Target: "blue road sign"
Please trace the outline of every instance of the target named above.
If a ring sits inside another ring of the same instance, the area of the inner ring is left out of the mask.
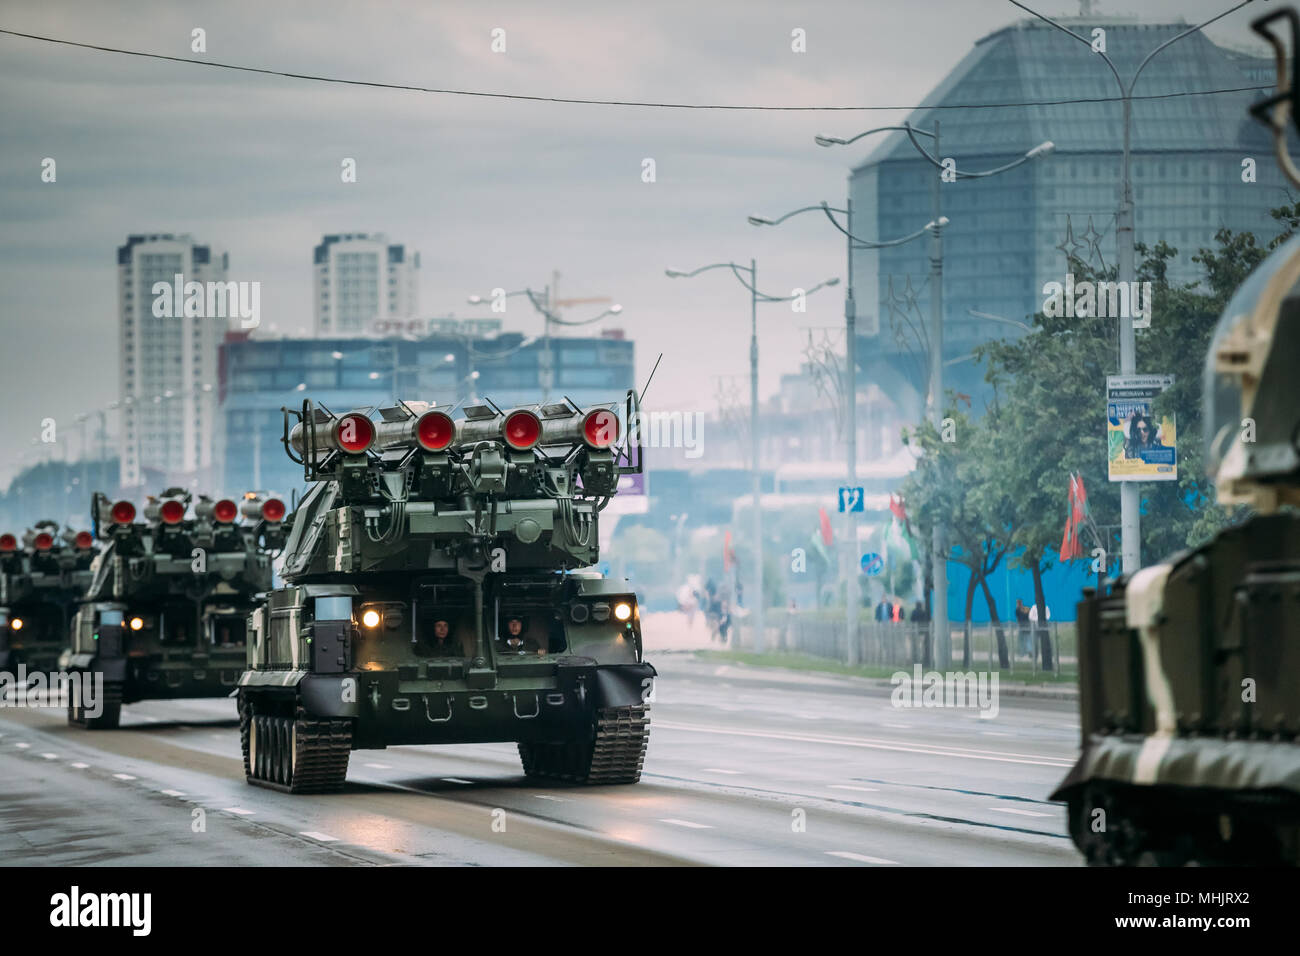
[[[864,512],[864,487],[840,487],[838,491],[839,512]]]
[[[861,559],[861,565],[863,572],[869,576],[877,576],[882,573],[884,566],[884,559],[880,553],[872,552],[863,555]]]

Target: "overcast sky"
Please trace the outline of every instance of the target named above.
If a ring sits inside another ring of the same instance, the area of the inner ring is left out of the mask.
[[[716,377],[748,372],[748,296],[728,273],[669,281],[662,269],[757,257],[761,287],[779,294],[843,273],[843,243],[825,222],[809,216],[776,230],[748,227],[745,217],[843,197],[847,169],[870,149],[822,150],[811,143],[815,132],[843,135],[903,119],[905,112],[767,113],[567,105],[391,91],[240,73],[74,48],[0,35],[0,397],[0,488],[34,455],[28,444],[49,416],[70,436],[76,414],[118,398],[115,248],[132,232],[184,232],[230,251],[232,279],[262,282],[262,322],[293,331],[311,321],[311,248],[329,231],[380,231],[422,253],[421,313],[482,315],[464,302],[471,293],[544,285],[558,269],[562,296],[613,296],[625,310],[615,323],[637,342],[638,381],[663,352],[650,403],[711,412]],[[894,106],[918,104],[977,40],[1022,15],[1005,0],[844,0],[828,2],[476,2],[82,2],[8,0],[0,5],[0,27],[101,45],[306,73],[435,87],[550,96],[728,104]],[[810,298],[807,315],[774,304],[760,308],[761,382],[765,394],[800,363],[802,328],[842,324],[842,287]],[[1226,0],[1129,0],[1100,11],[1196,22],[1231,6]],[[1257,2],[1210,31],[1219,42],[1249,43],[1248,19],[1265,9]],[[537,317],[511,299],[506,328],[537,332]],[[1078,13],[1078,3],[1047,0],[1038,8],[1050,15]],[[342,158],[357,159],[358,183],[340,182]],[[57,159],[57,184],[40,182],[42,158]],[[207,54],[191,54],[191,30],[206,30]],[[791,52],[791,31],[806,30],[807,53]],[[506,30],[506,53],[491,52],[493,28]],[[656,160],[657,182],[641,182],[644,158]]]

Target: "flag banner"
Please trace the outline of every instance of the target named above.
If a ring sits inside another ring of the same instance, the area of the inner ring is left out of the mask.
[[[885,537],[886,548],[891,551],[905,554],[908,560],[918,560],[918,553],[913,538],[904,525],[895,517],[890,522],[886,530]]]
[[[1108,476],[1110,481],[1164,481],[1177,479],[1176,424],[1173,416],[1162,416],[1158,423],[1154,418],[1153,407],[1155,398],[1175,381],[1171,375],[1120,375],[1107,377],[1107,428]]]
[[[1081,476],[1070,474],[1067,498],[1067,514],[1059,556],[1062,563],[1084,556],[1079,536],[1080,529],[1085,519],[1087,504]]]

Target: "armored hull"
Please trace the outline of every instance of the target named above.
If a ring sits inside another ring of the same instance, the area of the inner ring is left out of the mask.
[[[85,532],[78,534],[67,532],[60,538],[54,523],[44,522],[26,534],[22,544],[13,535],[0,535],[0,672],[17,675],[22,668],[27,674],[52,672],[56,669],[60,655],[67,647],[70,621],[90,582],[90,566],[95,554],[93,537]]]
[[[312,449],[314,437],[367,429],[349,416],[324,422],[306,405],[292,436],[286,423],[286,446],[297,450],[314,485],[291,518],[283,573],[289,585],[274,591],[249,620],[248,668],[240,680],[241,734],[249,783],[296,792],[338,791],[345,781],[349,751],[397,745],[516,742],[525,774],[590,783],[629,783],[638,780],[649,735],[648,703],[655,669],[643,660],[639,612],[631,590],[588,569],[597,559],[596,515],[616,487],[613,453],[593,442],[578,446],[553,420],[582,414],[560,405],[525,413],[537,427],[512,444],[511,416],[470,411],[460,423],[447,416],[438,433],[424,427],[414,402],[387,411],[379,428],[398,436],[377,455],[365,441]],[[565,440],[544,448],[538,442],[547,434]]]
[[[1221,533],[1205,547],[1178,555],[1117,582],[1108,595],[1088,594],[1078,607],[1082,756],[1052,798],[1068,801],[1071,837],[1091,862],[1118,864],[1144,862],[1300,862],[1300,660],[1300,516],[1282,513],[1256,517]]]
[[[190,496],[172,488],[143,523],[134,522],[134,509],[123,501],[111,506],[96,499],[97,527],[106,544],[92,568],[91,582],[72,623],[70,646],[60,658],[60,667],[70,673],[102,678],[105,707],[95,714],[76,700],[69,700],[69,723],[90,729],[117,727],[122,705],[153,699],[225,697],[234,693],[246,659],[246,618],[255,605],[255,595],[268,589],[272,581],[270,548],[278,542],[278,521],[260,520],[252,525],[236,525],[233,501],[218,502],[216,515],[208,502],[201,502],[194,519],[184,518]],[[177,506],[163,511],[170,501]]]
[[[56,670],[61,653],[66,649],[69,619],[71,589],[67,599],[41,598],[0,603],[0,672],[17,674],[21,667],[28,675],[37,672],[48,673]]]

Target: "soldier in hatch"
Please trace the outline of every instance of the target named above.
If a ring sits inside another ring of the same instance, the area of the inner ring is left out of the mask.
[[[464,657],[463,650],[460,639],[454,635],[448,621],[440,619],[434,622],[433,629],[433,638],[431,642],[432,654],[436,657]]]
[[[535,654],[540,655],[546,653],[533,638],[524,635],[524,623],[522,618],[518,616],[511,616],[506,619],[506,633],[498,639],[498,648],[501,653],[509,655]]]

